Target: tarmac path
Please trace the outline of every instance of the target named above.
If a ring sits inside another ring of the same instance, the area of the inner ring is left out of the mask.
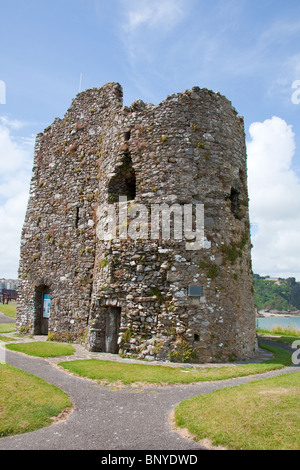
[[[6,323],[6,324],[10,323],[14,323],[15,320],[12,318],[10,318],[6,316],[2,313],[0,311],[0,323]]]
[[[169,417],[174,407],[183,400],[196,395],[209,393],[218,389],[244,384],[254,380],[267,378],[289,372],[299,372],[299,367],[289,367],[279,371],[275,371],[250,377],[221,381],[175,386],[134,388],[128,387],[117,389],[100,385],[90,380],[77,377],[61,370],[53,363],[46,359],[35,358],[6,350],[5,355],[5,362],[40,377],[64,390],[69,396],[73,404],[73,411],[66,420],[36,431],[20,435],[0,439],[0,450],[116,450],[121,451],[148,450],[153,451],[161,450],[194,451],[207,449],[181,436],[171,428]],[[66,359],[60,357],[60,362]]]

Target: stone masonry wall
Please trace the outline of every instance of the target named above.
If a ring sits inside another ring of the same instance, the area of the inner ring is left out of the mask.
[[[58,119],[37,138],[30,196],[21,242],[20,281],[21,285],[16,328],[35,332],[39,311],[37,291],[40,286],[46,286],[51,294],[51,311],[48,328],[55,338],[85,340],[88,350],[118,352],[133,357],[179,361],[221,361],[253,357],[257,351],[251,265],[245,139],[243,121],[226,98],[208,90],[195,87],[190,91],[170,96],[157,106],[137,101],[129,108],[122,105],[122,90],[119,84],[109,83],[103,87],[78,94],[62,121]],[[108,207],[118,218],[120,214],[119,196],[127,197],[130,209],[146,207],[150,215],[153,204],[204,205],[205,217],[204,222],[205,236],[203,249],[186,250],[186,239],[151,237],[151,220],[149,215],[147,237],[138,225],[137,213],[122,224],[114,239],[102,240],[99,233],[107,221],[103,215],[103,207]],[[201,294],[194,297],[188,295],[188,286],[201,286]],[[141,231],[141,237],[123,236],[131,230]]]

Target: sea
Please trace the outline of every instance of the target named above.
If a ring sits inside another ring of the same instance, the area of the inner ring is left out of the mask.
[[[288,316],[290,317],[284,316],[277,316],[275,317],[260,317],[256,318],[256,322],[257,328],[271,330],[279,326],[284,328],[300,330],[300,316]]]

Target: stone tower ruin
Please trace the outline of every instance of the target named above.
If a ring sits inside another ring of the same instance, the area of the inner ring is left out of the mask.
[[[89,350],[123,354],[128,357],[189,362],[215,362],[252,358],[257,352],[251,264],[245,137],[243,121],[226,98],[217,93],[195,87],[190,91],[169,96],[157,106],[136,100],[129,108],[123,106],[121,85],[109,82],[101,88],[90,89],[77,95],[63,119],[58,119],[37,137],[29,201],[22,234],[19,279],[20,283],[16,326],[18,330],[36,335],[47,334],[54,340],[84,342]],[[198,221],[195,209],[202,208],[204,229],[202,240],[194,245],[184,230],[185,208],[192,209],[192,231]],[[170,223],[168,237],[153,224],[167,218]]]

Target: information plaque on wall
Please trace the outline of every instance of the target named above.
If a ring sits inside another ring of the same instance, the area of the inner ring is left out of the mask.
[[[50,318],[50,306],[51,296],[48,294],[44,294],[43,303],[43,318]]]

